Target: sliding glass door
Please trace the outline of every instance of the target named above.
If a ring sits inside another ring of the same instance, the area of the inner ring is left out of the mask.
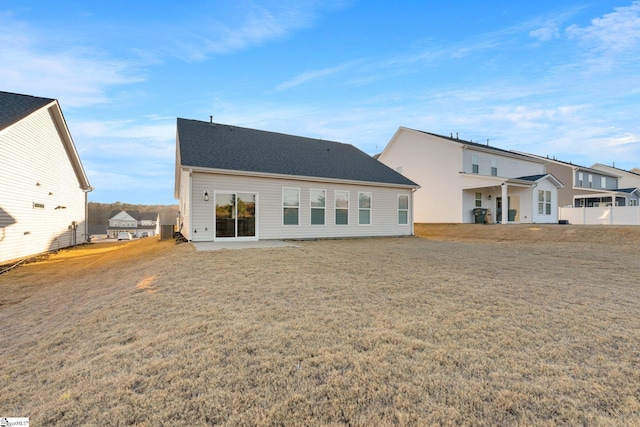
[[[215,222],[216,226],[215,235],[216,239],[257,240],[256,225],[256,217],[257,193],[239,193],[221,192],[215,194]]]

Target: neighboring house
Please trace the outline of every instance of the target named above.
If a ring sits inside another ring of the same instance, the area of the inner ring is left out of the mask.
[[[107,238],[117,238],[119,232],[127,232],[131,233],[133,237],[142,237],[144,232],[149,237],[160,235],[159,214],[154,212],[141,212],[134,210],[112,210],[107,228]]]
[[[87,193],[92,190],[57,100],[5,92],[0,93],[0,263],[24,258],[37,254],[86,242],[89,236],[87,222]]]
[[[380,161],[404,175],[421,186],[414,196],[414,209],[415,221],[421,223],[469,223],[476,222],[475,208],[488,209],[489,215],[486,222],[513,223],[556,223],[558,219],[558,209],[557,195],[562,183],[546,171],[544,161],[486,145],[417,130],[400,127],[379,156]]]
[[[618,184],[619,187],[628,189],[631,188],[640,188],[640,170],[636,169],[629,171],[622,169],[617,168],[614,166],[609,166],[597,163],[593,165],[592,164],[591,169],[597,170],[609,173],[615,175],[619,177]]]
[[[535,159],[547,161],[547,172],[551,173],[567,185],[559,190],[558,198],[560,207],[589,207],[612,206],[637,206],[640,195],[640,190],[635,186],[623,188],[619,186],[620,174],[610,172],[605,170],[586,167],[558,160],[554,158],[549,158],[526,153],[521,153]]]
[[[179,221],[181,234],[190,241],[204,241],[331,238],[369,236],[396,236],[413,235],[412,196],[418,185],[353,146],[346,144],[221,124],[178,118],[177,123],[175,185],[175,196],[179,201]]]

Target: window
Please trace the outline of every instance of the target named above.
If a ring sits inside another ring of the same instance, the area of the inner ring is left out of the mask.
[[[588,176],[588,186],[589,188],[593,188],[593,177],[590,173]]]
[[[584,173],[580,172],[578,174],[578,179],[577,186],[579,187],[583,187],[583,174]]]
[[[335,225],[348,225],[349,201],[349,192],[345,191],[335,190]]]
[[[299,225],[299,200],[300,190],[297,188],[288,188],[284,187],[283,190],[283,225]]]
[[[498,169],[497,168],[497,159],[493,158],[491,160],[491,176],[497,176]]]
[[[45,207],[46,206],[42,203],[35,203],[35,201],[33,204],[33,208],[36,209],[44,209]]]
[[[472,173],[477,174],[479,173],[479,160],[478,155],[473,154],[471,157],[472,157]]]
[[[601,188],[607,188],[606,177],[601,177]]]
[[[310,192],[311,221],[311,225],[324,225],[325,223],[326,194],[325,190],[311,189]]]
[[[538,193],[538,214],[543,215],[551,215],[551,191],[539,190]]]
[[[638,200],[634,199],[630,199],[629,202],[629,206],[638,206]]]
[[[408,224],[409,195],[398,195],[398,224],[403,225]]]
[[[475,207],[482,207],[482,193],[480,192],[476,192],[475,195]]]
[[[371,205],[372,193],[368,192],[359,192],[359,200],[358,204],[359,212],[359,225],[371,225]]]

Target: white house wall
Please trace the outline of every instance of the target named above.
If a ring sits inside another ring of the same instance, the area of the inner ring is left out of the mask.
[[[0,150],[3,159],[0,176],[0,262],[26,257],[35,254],[65,247],[86,241],[86,199],[49,110],[42,109],[0,133]],[[75,220],[77,227],[75,231],[68,229]]]
[[[379,158],[381,162],[394,169],[421,186],[414,194],[414,212],[415,222],[422,223],[462,223],[462,199],[459,173],[462,169],[461,147],[456,144],[423,133],[410,130],[399,130],[392,141]]]
[[[412,234],[411,206],[409,206],[409,219],[407,225],[398,225],[398,194],[408,195],[411,204],[411,189],[404,189],[296,180],[228,175],[193,172],[191,193],[192,197],[191,214],[192,221],[185,237],[189,235],[191,241],[214,241],[215,192],[238,192],[257,193],[257,231],[259,239],[296,239],[370,236],[395,236]],[[283,225],[283,216],[282,195],[283,187],[300,188],[299,225]],[[326,202],[325,225],[310,225],[310,193],[311,189],[326,189]],[[349,190],[349,225],[334,225],[334,190]],[[358,225],[358,192],[372,192],[371,225]],[[204,201],[203,194],[207,190],[210,200]]]
[[[488,152],[474,148],[473,146],[467,146],[471,148],[463,149],[463,169],[465,173],[473,174],[472,167],[472,155],[478,156],[479,171],[479,175],[491,176],[491,160],[495,158],[497,165],[497,176],[503,177],[514,178],[526,176],[542,174],[546,173],[544,164],[507,156],[500,155],[500,152]]]

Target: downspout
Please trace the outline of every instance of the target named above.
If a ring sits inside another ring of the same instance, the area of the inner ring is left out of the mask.
[[[411,236],[415,236],[414,225],[414,195],[417,190],[417,188],[413,188],[412,190],[411,197],[411,210],[410,208],[411,216]]]
[[[82,192],[83,190],[85,197],[85,222],[84,220],[85,226],[84,241],[85,243],[89,242],[90,237],[88,227],[89,218],[88,209],[88,193],[94,190],[94,188],[90,186],[89,187],[89,188],[85,190],[83,188]]]
[[[193,170],[191,167],[189,170],[189,183],[188,187],[189,201],[189,223],[188,225],[189,229],[188,234],[189,232],[189,241],[193,241],[193,237],[192,233],[193,227],[193,221],[192,221],[194,205],[194,200],[192,190],[192,176]]]

